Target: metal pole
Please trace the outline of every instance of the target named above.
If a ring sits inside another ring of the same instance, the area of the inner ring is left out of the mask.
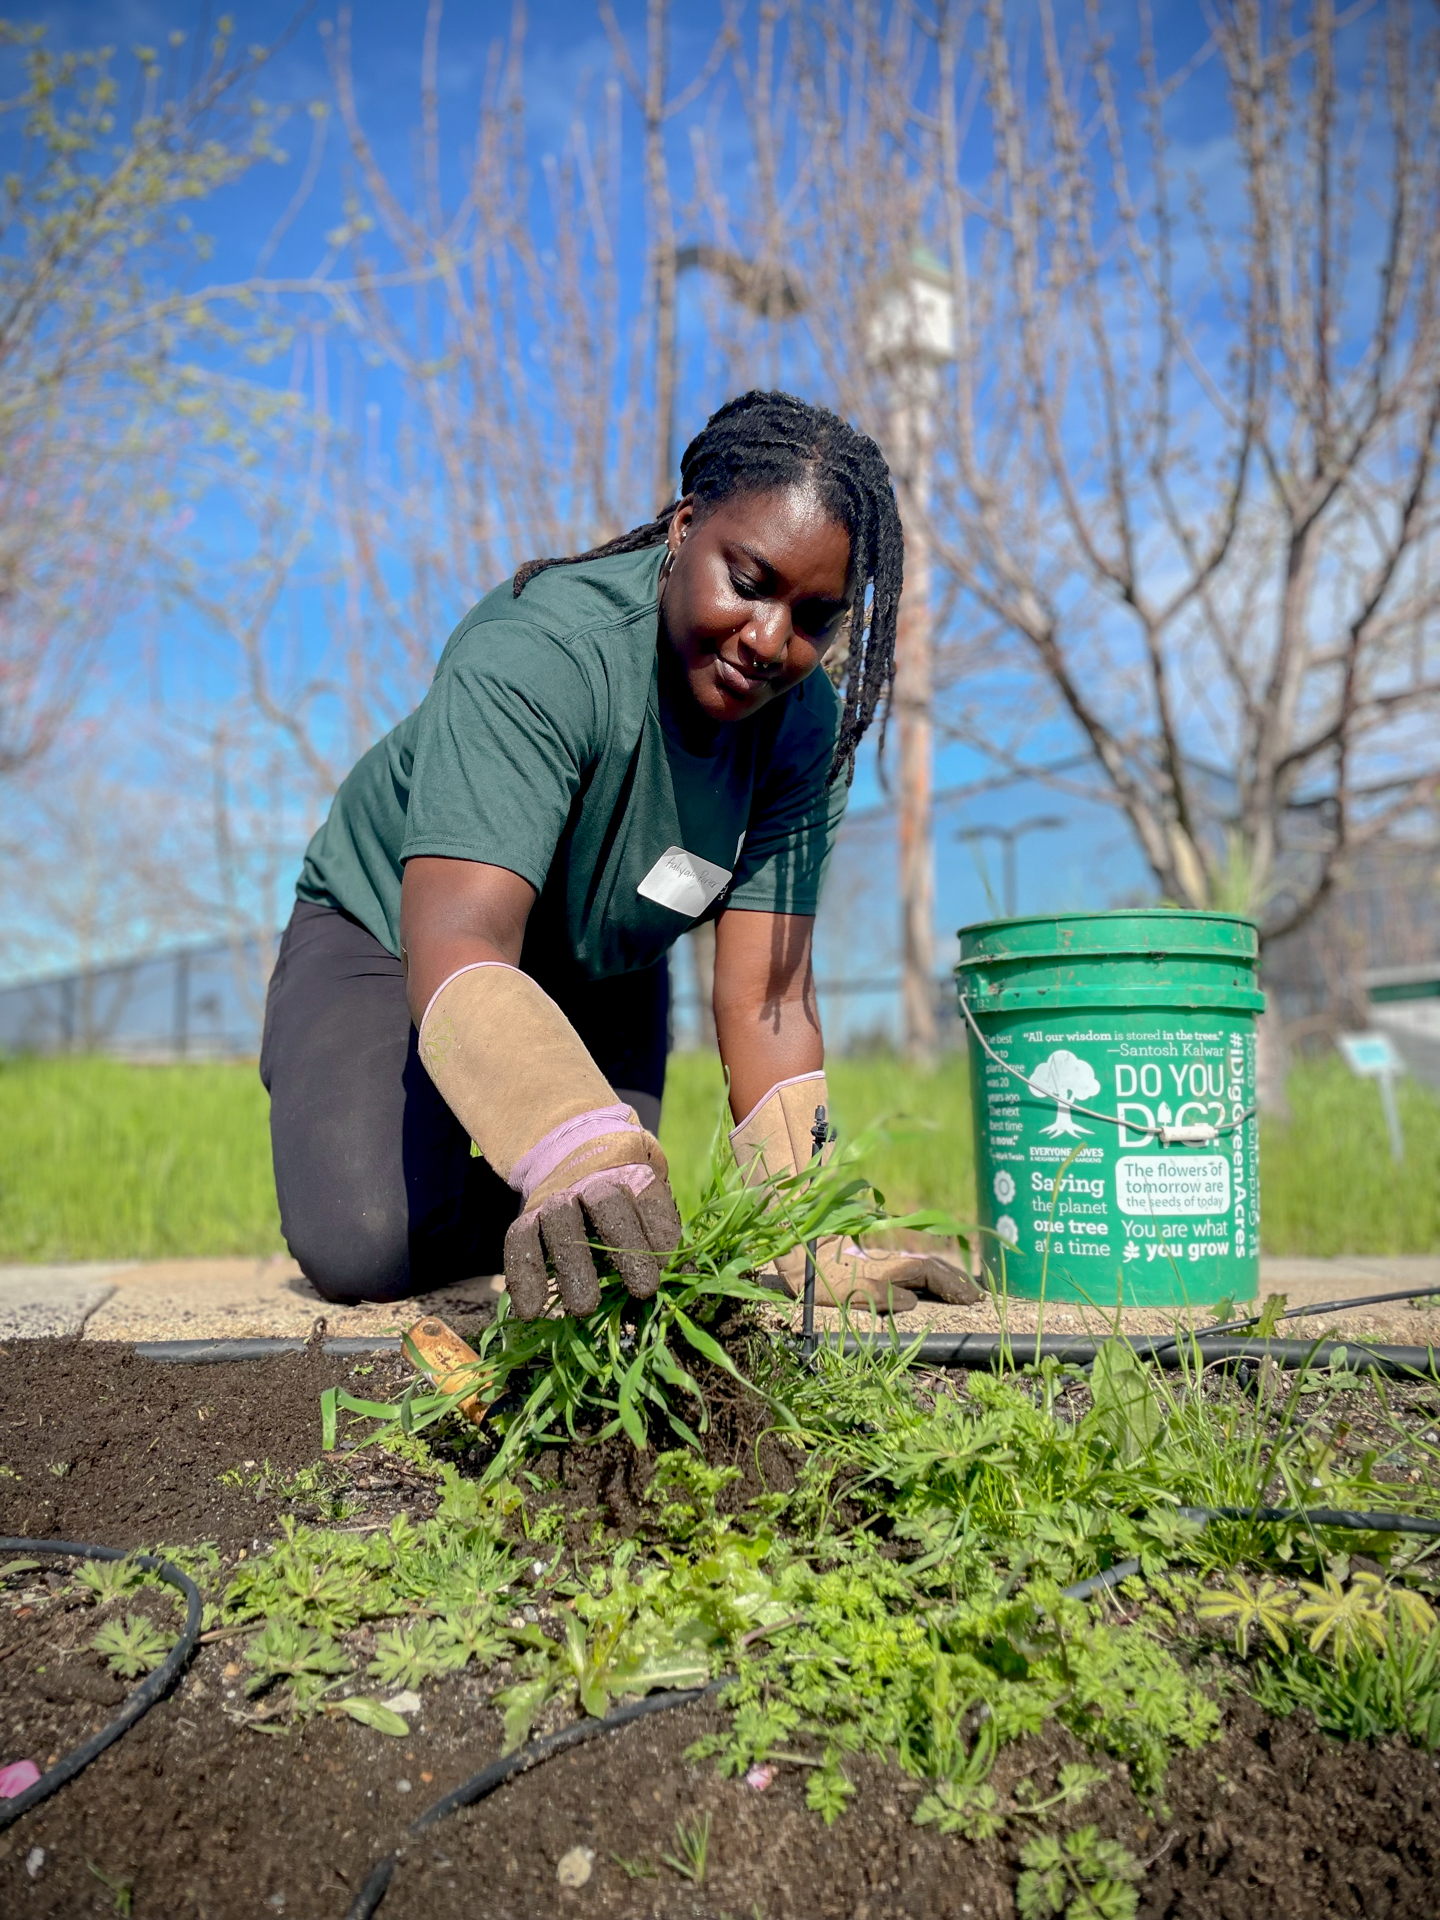
[[[814,1351],[816,1340],[814,1325],[816,1279],[816,1242],[812,1240],[806,1243],[805,1271],[802,1310],[802,1348],[807,1355]],[[811,1130],[813,1149],[812,1166],[818,1168],[825,1147],[835,1136],[828,1123],[826,1107],[822,1104],[816,1106],[814,1124]]]
[[[189,952],[183,952],[176,954],[173,997],[172,1040],[173,1051],[177,1057],[184,1058],[188,1052],[189,982],[190,960]]]
[[[1405,1146],[1396,1093],[1396,1076],[1392,1071],[1385,1071],[1378,1076],[1381,1103],[1388,1132],[1393,1160],[1398,1164],[1403,1163],[1405,1156]]]
[[[1009,827],[991,823],[960,829],[955,836],[958,840],[972,842],[992,838],[1002,845],[1002,905],[1005,918],[1013,918],[1018,911],[1018,842],[1032,832],[1055,830],[1065,825],[1064,819],[1054,816],[1038,816]]]

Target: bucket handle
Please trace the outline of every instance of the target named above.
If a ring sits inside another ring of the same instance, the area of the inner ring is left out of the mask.
[[[1233,1120],[1217,1127],[1211,1123],[1177,1126],[1166,1123],[1155,1123],[1143,1128],[1121,1122],[1117,1116],[1071,1101],[1070,1110],[1118,1127],[1124,1124],[1129,1132],[1158,1136],[1161,1146],[1186,1145],[1209,1145],[1224,1135],[1233,1132],[1255,1117],[1257,1109],[1253,1104]],[[966,994],[962,990],[958,995],[959,1005],[969,1028],[990,1060],[1033,1092],[1028,1075],[998,1056],[977,1024]]]

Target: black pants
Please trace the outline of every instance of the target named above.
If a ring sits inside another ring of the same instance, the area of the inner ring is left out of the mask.
[[[272,1151],[283,1233],[293,1256],[324,1298],[338,1302],[395,1300],[474,1276],[502,1271],[504,1233],[518,1211],[519,1197],[478,1157],[419,1060],[400,962],[353,918],[332,908],[300,902],[283,936],[268,993],[259,1073],[271,1097]],[[635,1106],[646,1126],[657,1127],[665,1073],[669,1008],[668,970],[663,964],[640,973],[552,989],[615,1092]]]

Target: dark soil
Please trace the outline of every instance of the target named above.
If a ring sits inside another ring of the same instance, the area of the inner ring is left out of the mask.
[[[408,1822],[499,1751],[499,1720],[485,1703],[494,1675],[431,1684],[403,1742],[331,1716],[270,1737],[235,1724],[244,1696],[236,1642],[207,1643],[174,1693],[76,1781],[0,1838],[0,1915],[55,1920],[133,1912],[137,1920],[342,1919],[372,1861],[394,1846],[404,1848],[380,1920],[523,1920],[534,1915],[841,1917],[1011,1915],[1022,1831],[978,1847],[910,1824],[917,1784],[878,1763],[855,1763],[856,1801],[830,1830],[805,1808],[802,1771],[782,1765],[763,1792],[683,1759],[692,1741],[721,1722],[713,1707],[661,1714],[552,1761],[406,1845]],[[299,1509],[278,1482],[319,1455],[318,1392],[331,1383],[383,1398],[400,1377],[387,1361],[366,1376],[315,1353],[226,1368],[164,1367],[92,1344],[43,1343],[0,1351],[0,1465],[0,1530],[130,1544],[216,1540],[227,1566]],[[1079,1814],[1147,1860],[1140,1913],[1193,1920],[1309,1920],[1334,1915],[1434,1920],[1440,1906],[1440,1762],[1397,1743],[1344,1747],[1300,1719],[1277,1723],[1243,1699],[1229,1703],[1223,1740],[1174,1764],[1163,1813],[1139,1803],[1119,1768]],[[56,1573],[21,1572],[0,1585],[0,1763],[26,1754],[41,1763],[107,1717],[122,1689],[86,1645],[101,1614],[72,1591],[65,1563]],[[430,1495],[387,1456],[363,1455],[343,1471],[367,1510],[349,1525],[425,1508]],[[620,1457],[571,1451],[557,1462],[563,1498],[599,1509],[615,1527],[644,1485],[611,1492]],[[1028,1772],[1042,1788],[1079,1748],[1054,1731],[1004,1751],[995,1778],[1001,1791]],[[758,1484],[782,1485],[792,1462],[767,1448],[759,1413],[739,1404],[722,1445],[755,1461]],[[678,1853],[677,1824],[711,1814],[705,1880],[695,1885],[662,1859]],[[591,1878],[579,1891],[557,1885],[559,1859],[576,1846],[594,1849]],[[105,1610],[142,1611],[173,1632],[179,1611],[150,1588]],[[230,1467],[242,1468],[243,1487],[217,1480]]]
[[[283,1504],[274,1492],[224,1483],[227,1469],[250,1475],[267,1461],[281,1477],[320,1456],[320,1393],[338,1383],[374,1398],[386,1398],[410,1375],[398,1358],[378,1358],[361,1381],[352,1363],[307,1350],[265,1361],[201,1366],[156,1364],[111,1343],[38,1341],[0,1345],[0,1534],[60,1538],[127,1548],[208,1540],[226,1552],[275,1533]]]

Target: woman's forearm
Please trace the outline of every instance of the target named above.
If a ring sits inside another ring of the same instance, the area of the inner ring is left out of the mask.
[[[717,922],[714,1010],[720,1056],[730,1075],[730,1106],[738,1122],[779,1082],[823,1067],[824,1049],[812,969],[813,917],[727,910]]]
[[[499,962],[515,967],[519,962],[528,916],[537,894],[531,883],[505,869],[462,860],[424,856],[411,859],[404,868],[401,902],[401,956],[412,1017],[418,1028],[432,995],[453,972],[477,962]]]

